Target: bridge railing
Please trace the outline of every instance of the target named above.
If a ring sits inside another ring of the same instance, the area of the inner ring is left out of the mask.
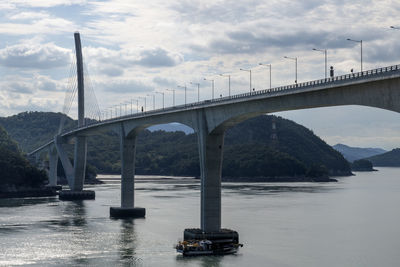
[[[394,71],[400,71],[400,64],[391,66],[353,73],[342,75],[321,79],[299,83],[276,87],[275,88],[258,90],[256,91],[239,94],[206,100],[163,108],[148,111],[129,114],[100,121],[90,121],[90,123],[86,125],[69,131],[63,132],[63,134],[71,133],[79,129],[89,127],[87,126],[112,122],[122,120],[126,118],[130,118],[143,117],[154,114],[194,108],[220,102],[247,98],[259,95],[274,95],[278,93],[290,91],[294,91],[330,84],[337,84],[344,83],[350,80],[367,78],[379,75],[384,75],[389,74]]]

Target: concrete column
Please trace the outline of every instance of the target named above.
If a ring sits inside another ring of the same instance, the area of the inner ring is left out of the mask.
[[[74,181],[73,181],[71,190],[74,191],[82,191],[85,177],[86,167],[87,145],[86,136],[77,136],[75,139],[74,160]]]
[[[56,151],[55,147],[50,147],[49,152],[49,186],[56,186],[57,184],[57,167],[58,160],[57,149]]]
[[[129,138],[121,135],[120,140],[121,165],[121,208],[134,208],[134,183],[135,165],[136,143],[136,136]]]
[[[125,125],[121,124],[120,133],[120,144],[121,166],[121,207],[110,207],[110,216],[114,218],[124,218],[128,217],[135,218],[145,217],[145,208],[135,207],[134,196],[134,186],[135,164],[136,146],[136,142],[137,136],[135,135],[127,137],[125,131],[124,126]]]
[[[55,136],[55,137],[54,141],[56,149],[62,165],[70,188],[72,190],[74,182],[74,168],[71,163],[69,159],[67,154],[62,145],[63,141],[61,137],[62,136]]]
[[[209,134],[206,129],[205,123],[201,123],[202,127],[198,130],[198,140],[200,159],[201,183],[201,230],[204,232],[219,232],[221,229],[221,182],[222,160],[223,151],[224,133],[213,133]]]

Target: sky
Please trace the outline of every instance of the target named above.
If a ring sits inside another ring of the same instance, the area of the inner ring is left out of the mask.
[[[335,76],[360,70],[360,44],[345,39],[363,40],[363,70],[400,64],[400,30],[391,29],[390,26],[399,26],[400,2],[387,0],[375,1],[310,0],[306,1],[272,0],[227,1],[217,0],[151,0],[147,1],[117,0],[92,1],[88,0],[0,0],[0,116],[9,116],[25,111],[43,111],[62,112],[67,91],[71,89],[71,67],[74,57],[74,44],[73,33],[78,30],[81,35],[84,60],[93,90],[103,116],[109,116],[122,103],[127,103],[138,98],[140,108],[144,103],[145,97],[147,109],[162,107],[163,92],[166,106],[171,106],[173,99],[172,88],[176,94],[176,104],[184,104],[184,86],[187,85],[187,101],[192,102],[197,100],[197,82],[200,87],[200,100],[211,98],[211,80],[215,80],[215,96],[228,96],[228,78],[219,74],[231,75],[231,94],[247,92],[249,84],[249,73],[240,69],[252,69],[252,85],[256,90],[269,88],[269,68],[258,63],[272,64],[272,87],[293,84],[295,77],[294,61],[283,57],[298,57],[298,82],[324,78],[324,53],[313,49],[327,49],[328,66],[334,66]],[[276,113],[277,115],[293,120],[311,129],[329,144],[343,143],[351,146],[393,148],[400,147],[400,114],[374,108],[355,106],[342,106]],[[76,118],[76,101],[72,107],[69,115]],[[122,108],[130,111],[129,104]]]

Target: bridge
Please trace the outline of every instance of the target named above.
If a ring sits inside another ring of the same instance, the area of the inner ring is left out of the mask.
[[[49,153],[50,168],[49,173],[50,185],[56,185],[57,179],[57,162],[59,157],[64,168],[70,190],[60,191],[60,198],[94,198],[94,194],[83,190],[86,162],[87,145],[86,138],[101,131],[114,131],[119,134],[120,142],[121,170],[121,207],[110,207],[110,215],[114,217],[128,216],[135,217],[145,217],[145,209],[136,207],[134,199],[136,141],[139,133],[144,129],[153,125],[176,122],[189,126],[197,133],[201,178],[201,216],[200,229],[185,229],[185,239],[202,236],[210,237],[230,235],[234,234],[238,238],[237,232],[221,228],[221,179],[222,159],[224,143],[224,134],[227,129],[247,119],[263,114],[283,111],[345,105],[362,105],[400,112],[400,65],[391,66],[370,70],[263,90],[208,100],[117,117],[95,122],[89,124],[85,123],[83,100],[83,78],[82,57],[79,33],[75,33],[75,40],[77,63],[78,89],[78,128],[60,133],[47,143],[28,154],[37,155],[43,152]],[[74,164],[71,163],[62,145],[71,142],[75,143],[74,158]]]

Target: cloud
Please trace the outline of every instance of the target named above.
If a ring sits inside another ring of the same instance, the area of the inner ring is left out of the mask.
[[[70,61],[70,50],[57,46],[53,43],[41,44],[36,44],[28,42],[27,43],[23,43],[6,47],[0,50],[0,64],[5,67],[29,69],[46,69],[58,67],[67,66]]]
[[[183,61],[183,57],[177,54],[174,54],[167,51],[161,48],[155,48],[157,49],[143,51],[140,55],[140,59],[136,61],[134,61],[134,63],[145,67],[169,67],[174,66],[178,64]]]
[[[169,87],[176,86],[176,81],[166,78],[158,76],[154,77],[152,81],[158,85],[166,87]]]
[[[150,86],[141,81],[130,79],[120,78],[122,79],[114,79],[106,81],[102,81],[95,84],[96,90],[96,91],[100,90],[108,93],[109,94],[131,94],[147,92],[152,91],[153,88]]]
[[[26,95],[27,94],[32,94],[39,91],[52,92],[62,92],[66,89],[63,81],[58,81],[54,80],[48,76],[40,75],[35,74],[35,75],[25,77],[16,75],[8,76],[3,77],[3,79],[0,83],[0,88],[3,93],[13,94],[15,97],[15,94],[19,95],[20,94]]]
[[[38,19],[49,18],[50,16],[50,14],[46,12],[42,11],[40,12],[21,12],[14,14],[13,14],[10,16],[9,17],[10,20],[29,20]]]
[[[13,4],[20,6],[27,7],[44,7],[46,8],[58,6],[62,5],[66,6],[73,5],[82,5],[87,3],[89,1],[85,0],[33,0],[35,1],[29,0],[12,0]]]

